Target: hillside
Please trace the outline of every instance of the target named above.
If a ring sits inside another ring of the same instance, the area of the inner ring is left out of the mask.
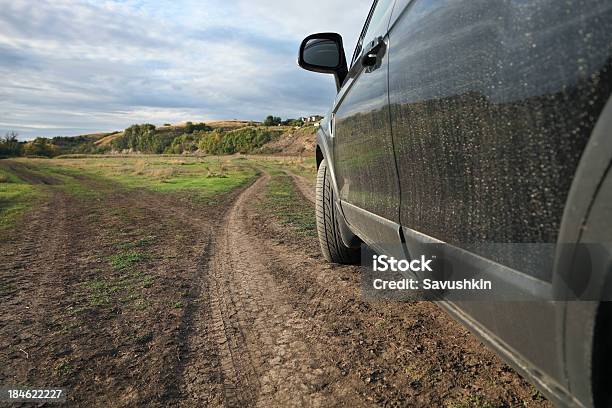
[[[237,120],[227,120],[223,121],[213,121],[205,123],[213,129],[219,129],[223,131],[226,131],[248,126],[256,122],[243,121]],[[185,133],[188,126],[186,121],[175,125],[165,125],[157,127],[157,129],[160,133],[165,132],[170,132]],[[94,143],[99,146],[109,146],[113,140],[115,140],[123,136],[125,132],[118,132],[111,134],[104,134]]]
[[[295,126],[279,125],[267,126],[259,122],[235,120],[220,120],[203,123],[187,122],[175,124],[167,124],[157,127],[150,124],[141,124],[133,125],[123,131],[82,135],[71,137],[56,137],[51,139],[39,138],[24,144],[23,153],[32,156],[55,156],[69,154],[111,154],[116,153],[129,154],[134,153],[157,154],[191,154],[198,155],[215,154],[219,155],[240,153],[245,154],[309,155],[314,152],[316,127],[312,125]]]
[[[123,132],[116,132],[118,133],[113,133],[105,135],[94,142],[95,146],[109,146],[112,141],[123,135]]]
[[[316,127],[312,125],[309,125],[298,128],[299,129],[292,128],[285,130],[279,138],[265,144],[264,147],[269,153],[283,155],[300,156],[313,154],[315,149],[316,142],[315,137],[316,131]]]

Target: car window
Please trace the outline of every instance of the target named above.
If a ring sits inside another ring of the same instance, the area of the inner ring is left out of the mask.
[[[389,19],[391,10],[395,0],[377,0],[373,6],[358,42],[353,57],[352,62],[354,63],[355,59],[360,55],[363,45],[363,44],[367,44],[377,36],[386,33],[387,26]]]

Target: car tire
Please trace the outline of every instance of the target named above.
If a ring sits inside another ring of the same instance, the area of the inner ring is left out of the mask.
[[[325,158],[320,164],[317,174],[316,189],[316,220],[318,236],[321,250],[326,260],[330,262],[342,264],[354,264],[359,262],[360,258],[360,248],[348,248],[342,240],[339,229],[338,220],[339,215],[335,203],[334,191],[331,182],[331,178]]]

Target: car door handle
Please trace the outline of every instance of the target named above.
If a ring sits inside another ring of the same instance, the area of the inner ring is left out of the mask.
[[[383,37],[379,36],[370,42],[367,47],[362,57],[361,61],[363,66],[372,66],[376,65],[380,51],[382,50],[385,44]]]

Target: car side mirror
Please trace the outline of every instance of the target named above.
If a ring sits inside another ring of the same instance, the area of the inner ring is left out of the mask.
[[[299,50],[298,65],[304,69],[315,72],[334,74],[336,82],[337,90],[339,90],[346,77],[348,70],[343,47],[342,38],[339,34],[333,33],[318,33],[307,36],[302,42]]]

